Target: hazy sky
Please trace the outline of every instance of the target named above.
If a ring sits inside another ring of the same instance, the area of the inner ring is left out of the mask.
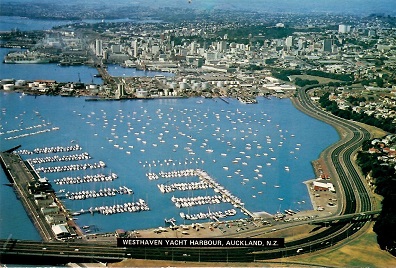
[[[69,0],[61,3],[80,4],[93,4],[97,5],[104,4],[119,4],[138,5],[156,7],[188,7],[202,9],[223,9],[250,10],[274,12],[320,12],[343,13],[363,14],[380,13],[388,15],[396,15],[396,0],[189,0],[176,0],[92,0]],[[0,2],[44,2],[57,3],[52,0],[0,0]]]

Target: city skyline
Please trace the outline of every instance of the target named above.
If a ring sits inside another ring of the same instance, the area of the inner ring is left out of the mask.
[[[6,151],[0,153],[4,183],[1,194],[0,220],[12,218],[2,231],[2,263],[25,262],[18,258],[26,253],[29,264],[98,261],[109,263],[127,259],[134,265],[135,259],[253,263],[257,261],[294,256],[308,263],[336,266],[386,266],[394,261],[396,239],[391,231],[396,215],[393,206],[396,146],[396,18],[392,1],[373,2],[353,0],[316,1],[234,0],[126,0],[53,3],[48,0],[15,0],[0,3],[2,30],[0,87],[3,100],[0,131]],[[285,238],[285,247],[277,252],[244,248],[228,251],[211,249],[139,248],[115,247],[118,238],[140,239],[171,238],[247,238],[267,236]],[[15,224],[20,216],[27,216],[20,223],[38,230],[36,240],[17,235],[34,233]],[[302,254],[314,251],[329,259],[318,261]],[[356,245],[349,257],[339,253],[346,248],[339,243]],[[376,260],[363,260],[363,256],[377,256]],[[368,243],[358,239],[368,236],[373,237]],[[341,255],[340,261],[331,254]]]

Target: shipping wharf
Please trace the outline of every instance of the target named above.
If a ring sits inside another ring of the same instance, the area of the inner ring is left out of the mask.
[[[17,154],[12,152],[21,146],[16,147],[0,153],[0,159],[1,165],[8,179],[13,187],[18,199],[21,201],[28,216],[38,231],[44,241],[51,241],[58,240],[51,226],[46,220],[45,215],[41,213],[40,208],[35,201],[34,195],[30,190],[32,185],[38,184],[40,178],[39,176],[28,162],[22,160],[22,158]],[[59,213],[64,215],[67,220],[67,225],[70,232],[74,236],[83,236],[82,232],[70,216],[67,210],[56,196],[49,182],[44,191],[53,197],[54,202],[59,208]]]

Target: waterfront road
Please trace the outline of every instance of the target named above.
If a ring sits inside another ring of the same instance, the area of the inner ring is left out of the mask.
[[[362,142],[371,138],[370,133],[359,124],[355,122],[337,117],[325,111],[313,104],[307,93],[311,86],[298,90],[298,100],[295,105],[305,113],[311,116],[319,119],[334,126],[339,132],[341,137],[340,141],[336,143],[325,151],[322,156],[329,165],[329,168],[332,172],[331,176],[336,179],[339,192],[343,193],[341,211],[342,214],[347,214],[363,212],[372,210],[372,206],[369,191],[363,181],[364,179],[356,167],[353,158],[356,152],[360,147]]]
[[[25,162],[17,155],[12,153],[4,152],[0,152],[0,161],[5,172],[11,183],[12,183],[18,198],[24,206],[26,212],[29,217],[33,223],[43,239],[47,241],[55,239],[55,237],[50,227],[47,223],[43,214],[39,212],[38,208],[28,190],[28,186],[29,182],[33,182],[34,180],[33,176]]]
[[[91,243],[41,242],[18,241],[12,240],[0,240],[1,257],[6,261],[12,262],[22,255],[27,255],[47,264],[58,264],[73,261],[79,262],[84,261],[114,261],[128,258],[185,261],[238,262],[251,262],[260,260],[280,258],[319,250],[333,246],[350,237],[360,230],[371,218],[368,212],[372,210],[372,205],[369,193],[361,175],[353,162],[354,155],[360,147],[362,142],[370,138],[370,133],[355,122],[341,119],[330,114],[313,104],[306,92],[313,87],[305,87],[297,91],[297,98],[293,100],[297,108],[309,115],[333,125],[339,132],[341,137],[340,141],[325,150],[322,156],[329,167],[329,171],[340,195],[342,204],[339,209],[338,214],[354,214],[354,221],[342,222],[324,228],[308,237],[292,241],[285,241],[285,247],[277,249],[239,248],[176,248],[162,247],[118,248],[113,245],[103,245]],[[260,229],[254,234],[246,234],[246,236],[259,236]]]

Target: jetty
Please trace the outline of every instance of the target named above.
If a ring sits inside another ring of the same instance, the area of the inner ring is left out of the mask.
[[[244,207],[244,203],[221,185],[205,171],[201,169],[187,169],[183,170],[176,170],[168,172],[161,172],[157,174],[152,172],[146,174],[149,180],[157,180],[160,178],[175,178],[197,176],[200,181],[196,182],[165,184],[157,184],[160,191],[165,194],[176,191],[186,191],[211,188],[219,195],[215,196],[200,196],[193,198],[176,198],[173,196],[171,200],[178,208],[225,202],[231,203],[235,208],[239,208],[244,214],[252,218],[257,218],[254,214]],[[219,218],[228,216],[232,216],[236,214],[235,210],[233,209],[223,212],[218,212],[218,214],[213,213],[201,213],[195,217],[186,217],[189,219],[201,219],[211,217]]]
[[[224,187],[219,184],[212,178],[210,176],[206,171],[199,169],[196,170],[196,171],[200,179],[211,185],[211,187],[215,189],[215,192],[218,192],[226,198],[235,207],[236,207],[240,208],[243,213],[253,218],[255,218],[254,214],[244,207],[244,203],[238,198],[231,194],[228,190],[224,189]]]

